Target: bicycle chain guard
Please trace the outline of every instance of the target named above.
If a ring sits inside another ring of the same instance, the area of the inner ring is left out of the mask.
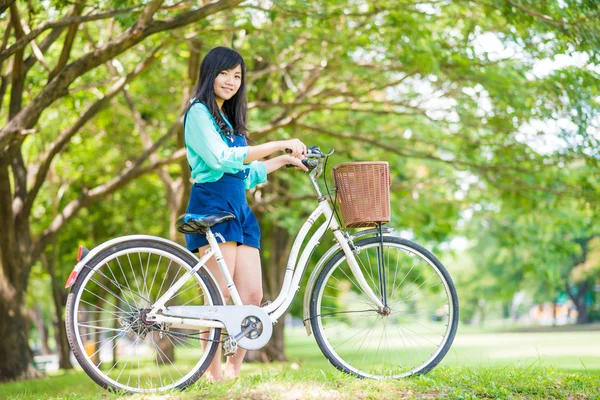
[[[163,311],[164,316],[184,318],[215,320],[223,323],[229,335],[236,343],[228,343],[232,351],[236,351],[235,347],[239,346],[248,350],[256,350],[265,346],[269,341],[272,335],[273,329],[273,323],[267,313],[259,307],[253,305],[235,306],[172,306]]]

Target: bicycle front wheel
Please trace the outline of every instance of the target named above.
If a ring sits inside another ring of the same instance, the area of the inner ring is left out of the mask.
[[[397,378],[428,372],[440,362],[450,348],[457,329],[458,317],[458,300],[454,285],[446,269],[430,252],[413,242],[392,236],[383,236],[383,257],[380,251],[380,237],[370,237],[356,241],[354,255],[367,283],[378,298],[385,299],[388,307],[382,310],[363,292],[347,261],[345,253],[341,250],[330,259],[319,275],[311,295],[310,308],[310,323],[319,347],[332,364],[341,371],[365,378]]]
[[[211,328],[191,330],[184,330],[148,321],[144,318],[154,303],[179,279],[197,264],[197,259],[176,246],[163,241],[148,239],[132,239],[118,243],[103,250],[89,260],[79,274],[67,301],[66,320],[69,343],[81,367],[95,382],[107,389],[141,393],[156,392],[172,389],[183,389],[197,380],[204,372],[214,357],[220,337],[220,329]],[[197,273],[192,275],[165,305],[167,306],[222,305],[215,281],[201,268]]]

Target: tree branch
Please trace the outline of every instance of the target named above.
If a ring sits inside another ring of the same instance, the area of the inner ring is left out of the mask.
[[[54,69],[50,73],[48,77],[48,81],[50,81],[62,70],[69,60],[72,47],[78,28],[78,24],[75,23],[68,26],[67,33],[64,42],[60,57]],[[80,16],[83,10],[84,5],[85,4],[81,3],[74,4],[71,12],[72,16]]]
[[[294,121],[294,126],[302,128],[344,140],[356,141],[370,144],[374,146],[385,150],[389,152],[403,157],[423,159],[446,163],[451,165],[464,167],[466,166],[476,170],[484,171],[489,170],[497,171],[499,167],[494,165],[484,164],[478,164],[460,160],[444,159],[429,153],[405,152],[401,151],[398,147],[393,145],[384,143],[370,138],[366,134],[356,135],[350,135],[337,133],[318,126],[313,126]],[[502,166],[502,168],[518,170],[518,168],[512,168],[509,166]],[[529,172],[531,171],[520,171],[518,172]]]
[[[236,5],[243,0],[221,0],[203,7],[198,10],[188,12],[176,17],[151,23],[145,30],[141,31],[135,26],[129,29],[120,37],[84,55],[65,67],[53,80],[49,82],[39,95],[30,102],[20,113],[10,120],[6,126],[0,130],[0,154],[6,152],[6,146],[17,137],[20,131],[29,128],[35,124],[44,110],[57,99],[68,93],[68,87],[76,78],[130,48],[148,36],[161,31],[186,25],[228,7]]]
[[[305,54],[299,53],[291,57],[291,59],[285,63],[276,64],[272,64],[265,68],[261,70],[255,71],[249,71],[247,74],[248,79],[256,79],[269,74],[275,71],[282,70],[287,70],[291,66],[297,61],[302,59]]]
[[[34,40],[30,41],[32,49],[32,54],[42,65],[49,73],[51,69],[47,61],[44,56],[43,52]],[[22,21],[21,21],[24,33],[26,34],[30,32],[31,31],[23,19]],[[26,67],[25,71],[25,75],[28,69]]]
[[[15,1],[16,0],[8,0],[7,2],[3,2],[3,4],[0,4],[0,17],[4,12],[4,11],[10,7]]]
[[[9,108],[9,120],[19,113],[21,109],[22,95],[25,75],[23,69],[23,60],[24,52],[23,50],[19,50],[13,59],[12,74],[11,94]],[[16,4],[12,4],[10,7],[11,21],[15,32],[15,36],[17,39],[23,36],[24,32],[22,28],[18,11]]]
[[[61,228],[83,208],[92,204],[121,188],[135,179],[145,174],[153,171],[165,165],[178,162],[180,159],[185,157],[185,149],[181,149],[177,151],[170,157],[152,163],[148,166],[142,168],[141,165],[156,149],[160,147],[172,132],[166,134],[141,156],[129,167],[124,170],[121,174],[106,183],[89,190],[84,189],[82,194],[76,199],[67,204],[63,209],[53,220],[48,228],[43,232],[35,243],[32,253],[31,259],[36,260],[47,245]]]
[[[147,132],[145,123],[140,113],[135,106],[135,104],[132,99],[127,90],[123,90],[123,94],[129,107],[134,119],[136,128],[139,134],[144,149],[147,149],[151,148],[153,144],[150,136]],[[172,188],[173,180],[166,170],[161,168],[156,171],[160,178],[168,189]],[[154,163],[159,160],[159,156],[154,153],[150,155],[150,161]]]
[[[14,186],[13,216],[20,217],[23,205],[25,201],[27,192],[26,183],[27,169],[25,165],[19,141],[15,141],[7,150],[7,154],[11,163]],[[22,98],[25,76],[23,69],[23,64],[24,50],[19,50],[13,59],[11,93],[9,107],[9,119],[18,114],[22,107]],[[11,4],[10,9],[11,20],[14,29],[16,38],[22,37],[24,34],[16,4]]]
[[[84,85],[83,85],[69,89],[69,90],[68,94],[71,95],[77,92],[86,90],[90,89],[94,89],[105,85],[113,83],[119,80],[121,78],[117,76],[115,76],[115,77],[104,80],[91,83]]]
[[[540,13],[529,9],[517,2],[510,0],[505,0],[506,2],[522,11],[531,16],[555,27],[564,27],[568,22],[564,20],[561,21],[555,20],[549,16]]]
[[[149,57],[145,59],[142,63],[137,64],[136,68],[128,75],[120,78],[109,90],[104,97],[96,102],[88,108],[74,124],[67,129],[61,132],[59,136],[50,146],[49,150],[38,158],[42,160],[36,172],[31,175],[36,177],[33,180],[33,184],[27,196],[26,205],[26,210],[30,210],[37,195],[46,178],[50,166],[55,156],[61,152],[66,146],[74,135],[90,120],[109,103],[112,98],[121,91],[124,87],[152,65],[157,59],[156,54],[164,46],[165,42],[163,42],[152,51]]]
[[[380,114],[422,115],[430,119],[425,110],[417,106],[413,106],[404,102],[390,101],[360,101],[360,105],[370,104],[376,106],[380,106],[384,109],[365,108],[356,106],[358,103],[353,101],[349,107],[335,107],[335,105],[348,100],[341,98],[327,101],[322,100],[318,103],[309,102],[275,103],[260,101],[249,103],[249,108],[269,108],[278,107],[287,108],[295,106],[305,106],[312,111],[320,110],[337,111],[360,112]],[[403,112],[393,109],[393,107],[402,107],[415,112]]]
[[[320,66],[317,66],[311,70],[305,78],[297,85],[298,91],[293,103],[292,103],[273,118],[269,124],[254,132],[256,139],[260,139],[267,135],[270,132],[274,130],[290,124],[311,110],[303,110],[290,115],[291,108],[298,103],[295,102],[301,102],[308,94],[311,88],[315,85],[323,70],[327,64],[327,60],[324,59]]]
[[[3,73],[3,61],[0,61],[0,99],[3,99],[8,85],[9,79],[8,74],[6,77]],[[10,35],[12,28],[12,24],[9,19],[7,26],[3,36],[2,42],[0,46],[0,51],[3,51],[7,46]],[[2,108],[2,101],[0,101],[0,112]]]
[[[236,6],[244,0],[220,0],[218,1],[207,5],[197,10],[187,12],[174,17],[168,18],[158,21],[156,21],[149,25],[145,36],[147,36],[159,32],[173,29],[181,27],[197,21],[209,15],[211,15],[223,10],[231,8]]]
[[[86,22],[109,18],[121,14],[128,13],[141,7],[141,5],[137,5],[129,8],[112,10],[107,12],[82,16],[69,16],[56,21],[45,21],[26,35],[20,38],[9,48],[0,52],[0,61],[4,60],[9,57],[17,51],[24,48],[30,41],[34,39],[47,29],[60,28],[60,32],[68,26],[74,24],[78,24]]]
[[[148,24],[148,23],[152,18],[155,12],[159,9],[162,4],[163,0],[152,0],[144,9],[140,15],[138,19],[136,28],[140,30],[140,32],[144,30]]]

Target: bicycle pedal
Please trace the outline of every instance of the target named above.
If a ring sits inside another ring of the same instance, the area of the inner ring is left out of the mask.
[[[229,337],[224,341],[222,347],[224,357],[225,356],[235,355],[237,353],[238,347],[237,341],[231,337]]]

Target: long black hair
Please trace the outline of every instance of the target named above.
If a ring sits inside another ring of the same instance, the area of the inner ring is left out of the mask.
[[[212,49],[205,56],[201,64],[199,73],[198,82],[194,92],[195,101],[203,103],[208,109],[223,134],[234,134],[242,135],[251,142],[248,136],[246,124],[247,118],[246,68],[244,61],[241,55],[234,50],[226,47],[219,46]],[[229,127],[221,117],[216,101],[214,89],[214,83],[215,79],[220,72],[224,70],[230,70],[236,68],[239,64],[242,70],[240,87],[234,96],[223,103],[222,110],[226,117],[235,129],[233,133]],[[193,102],[188,109],[193,105]]]

